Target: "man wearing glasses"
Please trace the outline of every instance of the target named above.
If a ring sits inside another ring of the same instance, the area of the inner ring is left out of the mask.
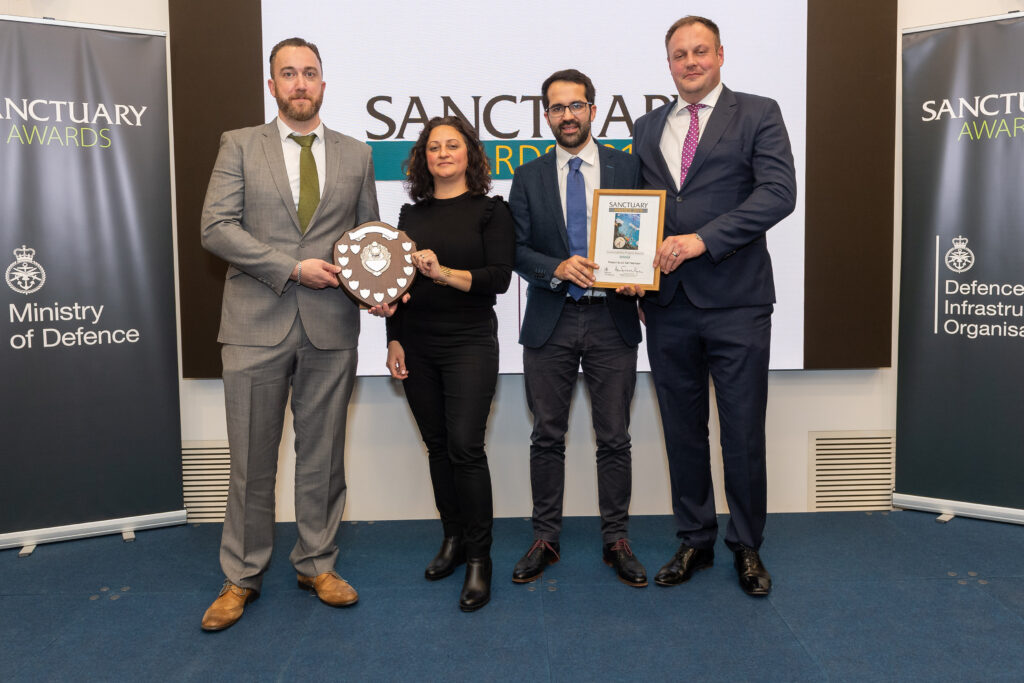
[[[596,264],[587,258],[593,190],[600,188],[635,189],[639,181],[639,165],[633,156],[598,144],[589,133],[595,114],[595,89],[589,77],[571,68],[551,74],[541,86],[546,119],[558,144],[553,150],[516,170],[509,199],[516,226],[516,270],[529,284],[527,304],[521,328],[527,401],[534,418],[530,452],[534,542],[513,570],[513,582],[534,582],[549,564],[558,562],[564,485],[565,438],[573,390],[581,366],[590,395],[597,446],[598,494],[602,521],[603,559],[626,585],[647,586],[646,570],[633,554],[628,539],[628,510],[631,492],[630,406],[635,388],[637,349],[641,336],[635,295],[643,293],[627,287],[612,291],[592,288]]]

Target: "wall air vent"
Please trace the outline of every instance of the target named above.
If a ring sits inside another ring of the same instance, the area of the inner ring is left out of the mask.
[[[894,465],[895,431],[838,431],[834,432],[809,432],[809,509],[813,511],[868,510],[891,510],[894,481]]]
[[[228,492],[230,469],[230,454],[227,441],[184,441],[182,445],[183,491],[188,523],[211,522],[223,522]]]

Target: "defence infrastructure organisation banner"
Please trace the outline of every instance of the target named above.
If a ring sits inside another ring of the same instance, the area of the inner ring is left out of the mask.
[[[0,442],[0,548],[184,522],[180,459],[180,433],[170,193],[165,41],[164,36],[0,17],[0,268],[6,273],[1,295],[3,326],[0,345],[3,373]]]
[[[999,17],[972,23],[929,28],[905,34],[903,40],[903,230],[899,341],[896,489],[894,504],[898,506],[1024,523],[1024,249],[1024,18]]]

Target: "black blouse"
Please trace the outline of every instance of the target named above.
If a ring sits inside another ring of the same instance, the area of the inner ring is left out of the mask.
[[[515,244],[514,223],[509,207],[500,196],[473,195],[468,192],[453,198],[428,200],[402,207],[398,225],[416,244],[416,250],[431,249],[436,253],[439,264],[457,270],[466,270],[473,276],[469,293],[436,283],[419,273],[409,291],[410,299],[407,304],[400,304],[395,314],[387,320],[387,339],[401,341],[403,329],[414,325],[419,328],[425,320],[477,322],[490,319],[497,294],[508,290],[512,274]]]

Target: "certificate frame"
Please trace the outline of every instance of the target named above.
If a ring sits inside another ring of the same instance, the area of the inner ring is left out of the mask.
[[[660,286],[660,270],[653,266],[655,255],[663,240],[666,190],[637,190],[595,189],[591,213],[589,258],[600,266],[595,272],[595,287],[616,288],[629,285],[642,287],[645,291],[657,291]]]

